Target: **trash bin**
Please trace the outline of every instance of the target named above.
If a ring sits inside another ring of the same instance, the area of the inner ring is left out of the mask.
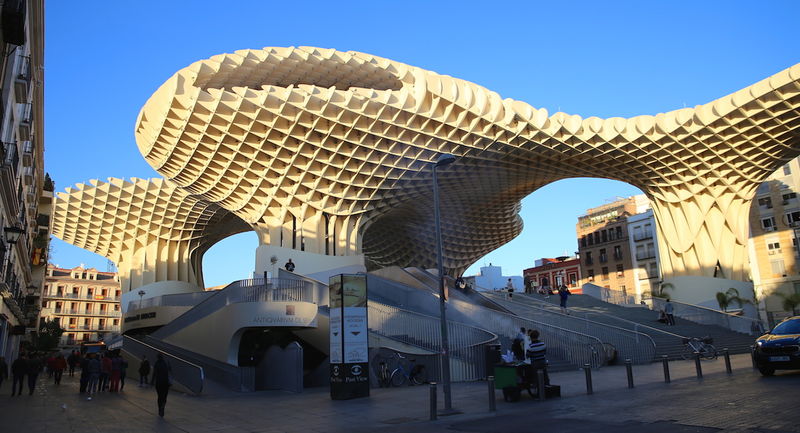
[[[502,362],[501,356],[502,352],[501,345],[499,344],[490,344],[486,346],[485,358],[486,372],[486,376],[494,376],[494,366]]]

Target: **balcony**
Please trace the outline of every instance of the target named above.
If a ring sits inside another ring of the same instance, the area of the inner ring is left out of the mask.
[[[117,302],[120,300],[112,296],[96,295],[87,295],[71,293],[52,293],[52,292],[45,295],[46,297],[53,298],[65,299],[76,300],[99,301],[112,302]]]
[[[53,310],[53,314],[62,315],[90,316],[113,317],[121,317],[121,311],[95,311],[91,310],[65,309],[61,309],[57,308]]]
[[[653,233],[651,232],[645,232],[643,233],[634,233],[634,241],[640,241],[650,239],[654,238],[653,237]]]
[[[32,167],[34,163],[34,158],[33,149],[34,147],[32,141],[23,141],[22,144],[23,153],[22,154],[22,162],[24,167]]]
[[[14,79],[14,88],[16,100],[18,102],[27,102],[30,88],[31,86],[31,76],[30,57],[21,55],[17,55],[17,64],[16,73]]]
[[[31,134],[32,112],[32,105],[28,103],[24,104],[18,104],[19,108],[19,137],[23,140],[30,140]]]
[[[637,252],[636,255],[636,259],[639,260],[645,260],[655,258],[655,251],[648,251],[644,252]]]

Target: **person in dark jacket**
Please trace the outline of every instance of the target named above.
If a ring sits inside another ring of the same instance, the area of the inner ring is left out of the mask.
[[[2,387],[2,384],[4,380],[8,378],[8,366],[5,360],[5,357],[0,357],[0,387]]]
[[[79,357],[76,353],[76,351],[72,351],[67,359],[67,361],[69,368],[69,376],[74,376],[74,372],[77,364],[79,364]]]
[[[141,387],[145,385],[149,384],[148,379],[150,372],[150,364],[146,356],[143,356],[138,370],[140,378],[139,381],[139,386]]]
[[[63,355],[59,353],[53,362],[53,369],[54,381],[55,385],[60,385],[60,384],[64,370],[67,368],[67,364],[66,360]]]
[[[152,382],[154,383],[158,397],[157,401],[159,416],[163,418],[168,393],[171,385],[171,381],[170,377],[171,373],[169,364],[164,360],[163,356],[159,353],[153,369],[153,378]]]
[[[41,361],[34,356],[28,360],[27,365],[28,386],[29,390],[29,395],[33,395],[36,384],[37,378],[43,367]]]
[[[23,387],[23,381],[24,377],[27,372],[27,360],[25,354],[20,354],[18,358],[13,362],[11,367],[12,375],[12,396],[17,395],[21,395]]]

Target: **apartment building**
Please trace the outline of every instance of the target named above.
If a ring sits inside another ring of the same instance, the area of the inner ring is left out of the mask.
[[[633,267],[628,218],[645,211],[649,206],[649,202],[643,194],[617,200],[611,203],[586,210],[586,214],[579,217],[576,229],[580,261],[580,286],[589,283],[605,288],[606,292],[603,299],[626,299],[634,294],[636,285]]]
[[[38,327],[41,302],[40,296],[44,279],[48,247],[54,185],[44,173],[44,121],[44,7],[43,0],[5,0],[0,9],[0,48],[3,54],[0,60],[0,171],[0,270],[0,355],[11,361],[18,356],[21,346]]]
[[[79,267],[68,269],[48,265],[43,302],[42,317],[58,321],[65,330],[61,342],[61,347],[78,346],[81,342],[98,341],[108,339],[120,333],[121,313],[120,305],[121,291],[118,275],[114,272],[102,272],[92,268]]]
[[[581,280],[580,267],[580,260],[576,257],[564,257],[554,258],[544,258],[536,260],[534,267],[523,270],[523,275],[526,293],[536,293],[540,287],[550,287],[554,289],[563,285],[567,286],[573,294],[580,294],[581,290],[577,283]]]
[[[658,288],[661,281],[659,261],[658,242],[656,234],[653,211],[649,208],[647,211],[627,217],[629,246],[631,252],[631,270],[635,292],[630,295],[635,295],[635,303],[647,298]]]
[[[782,304],[783,300],[777,293],[788,295],[800,293],[800,196],[800,157],[789,162],[758,187],[750,212],[750,236],[749,247],[752,277],[758,299],[760,316],[771,324],[791,315],[791,311],[784,311]]]

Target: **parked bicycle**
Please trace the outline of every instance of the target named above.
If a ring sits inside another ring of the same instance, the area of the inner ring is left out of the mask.
[[[427,382],[427,376],[424,365],[419,365],[415,363],[415,359],[409,359],[399,353],[395,352],[391,359],[396,365],[393,369],[390,367],[388,359],[378,359],[378,372],[379,386],[391,386],[398,387],[407,383],[410,385],[419,385]]]
[[[696,337],[690,338],[683,338],[683,343],[685,347],[682,356],[684,360],[694,359],[696,353],[698,353],[702,359],[711,360],[715,359],[719,356],[717,350],[713,345],[713,339],[707,336],[700,338]]]

